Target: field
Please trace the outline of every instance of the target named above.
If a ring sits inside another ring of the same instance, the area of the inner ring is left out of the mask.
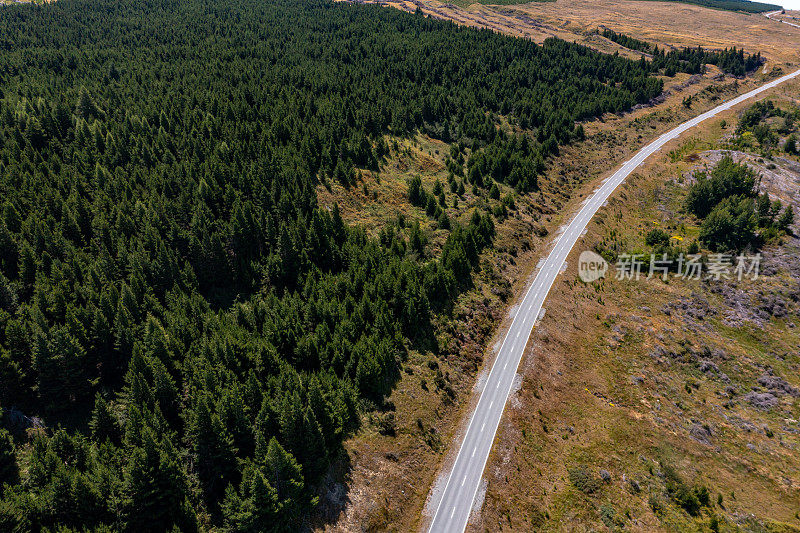
[[[619,46],[590,34],[596,29],[604,27],[668,47],[699,46],[717,49],[736,46],[752,53],[760,52],[778,64],[797,61],[800,56],[797,48],[787,44],[800,39],[800,29],[768,19],[761,15],[708,9],[683,3],[628,0],[600,0],[593,2],[558,0],[554,2],[535,2],[510,6],[473,4],[463,7],[434,0],[380,0],[379,3],[413,12],[419,8],[426,15],[476,27],[483,27],[540,42],[552,36],[582,43],[602,51],[623,50]],[[376,3],[371,0],[363,0],[367,3]]]

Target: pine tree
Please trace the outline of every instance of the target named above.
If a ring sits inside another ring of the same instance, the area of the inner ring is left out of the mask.
[[[94,101],[85,87],[81,87],[79,96],[75,111],[76,116],[82,119],[87,120],[101,115],[100,111],[97,107]]]
[[[211,412],[208,400],[204,397],[198,402],[189,431],[200,479],[208,501],[212,504],[220,499],[226,487],[233,479],[237,469],[236,454],[232,436],[222,424],[216,414]]]
[[[156,438],[152,429],[146,427],[142,433],[142,446],[130,450],[128,463],[124,470],[124,486],[123,517],[126,529],[133,531],[160,531],[172,529],[176,525],[184,528],[192,524],[193,516],[186,510],[185,501],[188,495],[185,475],[180,466],[178,455],[167,437],[160,441]]]
[[[279,522],[279,513],[281,509],[276,490],[272,487],[259,466],[249,462],[244,468],[239,493],[230,484],[227,489],[222,509],[226,531],[239,533],[284,532],[289,522],[286,518]],[[288,510],[283,513],[288,515]]]
[[[0,429],[0,487],[4,483],[15,484],[18,477],[18,471],[16,462],[15,447],[11,435],[4,429]],[[0,495],[3,489],[0,488]]]
[[[783,212],[777,221],[777,224],[779,228],[785,231],[794,223],[794,216],[793,207],[790,205],[788,205]]]
[[[119,425],[115,417],[112,413],[109,405],[102,395],[98,393],[95,400],[95,406],[89,424],[91,431],[92,438],[99,443],[109,441],[115,444],[119,444],[121,437]]]
[[[275,490],[287,525],[291,519],[303,505],[303,495],[304,483],[302,469],[293,456],[280,445],[274,437],[269,442],[266,456],[264,460],[264,473],[267,480]]]

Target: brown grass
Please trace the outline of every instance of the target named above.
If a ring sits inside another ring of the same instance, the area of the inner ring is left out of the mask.
[[[577,41],[603,52],[619,51],[623,54],[639,57],[620,46],[589,34],[602,26],[667,47],[698,46],[720,49],[735,46],[753,53],[760,52],[777,64],[796,64],[800,58],[800,29],[767,18],[762,15],[708,9],[684,3],[626,0],[558,0],[554,2],[535,2],[511,6],[498,6],[474,4],[464,8],[434,0],[358,0],[370,3],[379,3],[412,12],[419,8],[428,16],[449,20],[469,26],[489,28],[499,32],[540,42],[554,36],[570,41]]]
[[[588,233],[568,259],[569,267],[548,296],[547,313],[534,333],[521,371],[526,379],[504,418],[499,436],[487,467],[488,489],[485,506],[469,531],[531,530],[580,530],[604,528],[602,511],[612,507],[623,528],[635,531],[676,531],[699,530],[710,521],[709,511],[696,521],[670,504],[659,518],[648,505],[651,495],[667,502],[659,473],[667,463],[677,469],[688,483],[705,485],[712,491],[713,513],[720,518],[723,531],[741,528],[784,527],[787,531],[800,529],[800,470],[797,459],[799,401],[788,397],[769,413],[757,411],[740,399],[768,366],[798,387],[800,333],[787,322],[800,323],[796,317],[737,328],[726,326],[719,316],[702,321],[685,320],[680,314],[664,315],[662,306],[698,293],[720,312],[727,308],[723,298],[700,282],[620,281],[611,278],[594,287],[577,282],[576,254],[613,235],[628,248],[643,247],[644,233],[657,225],[691,240],[696,233],[691,220],[677,212],[686,189],[676,179],[697,164],[682,158],[673,163],[666,149],[631,177],[590,225]],[[695,348],[708,347],[722,351],[730,358],[717,363],[730,378],[729,384],[708,376],[683,359],[652,358],[654,346],[677,347],[680,340]],[[570,483],[567,469],[584,464],[597,475],[601,468],[611,473],[611,479],[597,494],[585,495]],[[693,135],[711,144],[728,132],[720,127],[721,118],[735,125],[736,112],[705,123]],[[759,288],[772,295],[798,282],[780,272],[759,281]],[[709,444],[699,442],[688,433],[694,424],[708,425],[713,433]],[[727,406],[727,386],[737,387],[739,398]],[[631,492],[630,480],[638,482],[641,492]],[[785,90],[796,93],[800,86],[796,82]],[[799,241],[787,253],[797,253]],[[722,495],[722,507],[716,504],[718,494]],[[687,144],[683,138],[673,148]]]
[[[413,531],[423,523],[423,510],[431,485],[452,457],[461,425],[475,402],[473,388],[479,368],[488,368],[493,356],[490,346],[502,335],[506,307],[513,302],[497,292],[505,283],[518,295],[538,260],[546,251],[550,237],[536,237],[535,230],[543,228],[552,235],[602,179],[645,143],[676,124],[762,82],[761,76],[746,80],[713,80],[714,70],[698,80],[682,74],[666,81],[666,101],[622,116],[608,116],[585,125],[588,141],[562,150],[541,181],[541,192],[515,196],[518,210],[499,226],[495,250],[484,255],[482,272],[475,278],[475,288],[457,300],[452,321],[436,324],[440,345],[444,347],[440,355],[412,352],[404,367],[404,373],[390,399],[396,407],[397,436],[382,436],[368,419],[361,432],[346,444],[350,465],[342,468],[347,494],[345,506],[328,508],[330,520],[316,527],[333,531]],[[588,318],[612,310],[601,307],[577,312],[589,322],[575,322],[576,304],[590,296],[571,292],[568,286],[555,288],[536,345],[539,351],[518,401],[534,414],[550,428],[561,420],[599,417],[603,420],[564,438],[535,439],[518,410],[510,413],[489,467],[490,485],[479,529],[497,530],[508,525],[507,512],[516,528],[531,529],[533,522],[519,521],[547,510],[551,500],[569,509],[575,497],[552,490],[566,486],[566,466],[582,458],[584,450],[566,447],[576,441],[595,451],[613,449],[608,458],[635,456],[615,443],[629,438],[630,420],[648,419],[636,406],[600,400],[594,393],[616,400],[616,388],[626,386],[621,368],[597,366],[596,362],[621,359],[613,353],[587,351],[598,331]],[[420,135],[412,140],[400,140],[377,177],[364,170],[358,185],[346,191],[335,184],[318,190],[321,206],[338,202],[347,221],[360,224],[375,234],[400,212],[430,232],[433,254],[446,236],[420,210],[406,202],[406,179],[418,173],[428,191],[437,177],[444,183],[449,207],[453,204],[442,165],[449,146]],[[609,53],[618,45],[583,33],[594,21],[583,26],[568,22],[543,23],[534,19],[528,10],[564,7],[562,3],[495,8],[475,5],[466,10],[434,2],[418,3],[427,14],[539,40],[552,35],[582,41]],[[670,445],[660,453],[682,458],[683,438],[652,428],[643,433],[641,446]],[[433,385],[436,372],[427,363],[435,359],[457,393],[454,403]],[[458,209],[447,208],[450,218],[463,220],[474,206],[486,200],[472,197],[469,187]],[[710,46],[725,30],[711,28],[708,35],[699,32],[694,43]],[[546,400],[532,404],[537,383],[548,390]],[[680,103],[689,94],[697,97],[692,109],[685,109]],[[391,4],[412,11],[418,5],[407,0]],[[721,134],[716,122],[706,125],[703,133]],[[665,6],[650,2],[616,2],[638,6]],[[656,524],[651,518],[640,521],[639,531]],[[723,91],[715,95],[705,90],[712,85],[723,86]],[[616,308],[635,309],[635,303],[619,301]],[[644,38],[631,27],[609,26]],[[702,143],[694,143],[681,157],[690,156]],[[630,231],[644,231],[643,218]],[[583,504],[575,503],[574,517],[579,517]],[[753,19],[754,23],[783,26],[778,23]],[[624,15],[609,13],[608,21]],[[521,453],[512,451],[526,442]],[[784,95],[786,87],[772,92]]]

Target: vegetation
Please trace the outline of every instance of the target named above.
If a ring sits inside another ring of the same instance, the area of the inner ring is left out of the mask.
[[[706,508],[711,505],[710,498],[710,492],[707,487],[702,485],[688,486],[674,468],[667,464],[662,464],[663,471],[667,492],[672,500],[691,516],[699,516],[702,508]]]
[[[788,206],[781,215],[781,202],[770,200],[768,193],[758,194],[757,179],[756,173],[745,164],[737,164],[727,155],[708,172],[700,172],[696,174],[697,182],[690,188],[686,201],[686,209],[703,220],[700,231],[700,240],[715,251],[739,251],[749,246],[756,248],[765,240],[779,232],[786,232],[793,221],[792,207]]]
[[[654,72],[662,72],[671,77],[677,72],[696,74],[705,72],[705,64],[712,64],[718,66],[723,72],[737,76],[742,76],[757,69],[763,62],[759,52],[755,55],[745,54],[743,49],[732,48],[719,51],[706,51],[702,47],[694,48],[687,47],[667,52],[657,46],[608,29],[604,29],[603,36],[627,48],[653,55],[650,64]]]
[[[781,6],[773,4],[758,2],[747,0],[667,0],[671,1],[692,4],[715,9],[735,11],[742,11],[748,13],[758,13],[781,10]]]
[[[0,531],[69,529],[281,531],[297,529],[315,503],[315,488],[358,424],[360,410],[380,408],[396,380],[409,345],[436,349],[431,320],[465,286],[494,235],[493,215],[476,209],[462,225],[441,219],[442,189],[424,201],[450,233],[438,258],[428,256],[418,224],[388,226],[377,240],[344,223],[337,208],[320,209],[314,187],[331,179],[352,186],[359,168],[378,169],[389,150],[383,138],[423,132],[471,148],[469,163],[458,148],[451,165],[477,188],[503,182],[519,189],[534,189],[545,158],[583,133],[574,122],[648,101],[663,88],[642,64],[553,39],[541,45],[377,7],[337,5],[320,1],[64,1],[46,7],[8,7],[0,21],[0,288],[0,405],[27,414],[30,443],[18,426],[14,443],[0,430],[0,474],[5,485],[0,503]],[[498,115],[508,116],[530,133],[516,136],[500,133]],[[463,193],[463,180],[449,186]]]
[[[568,470],[569,478],[572,485],[586,494],[592,494],[598,492],[602,486],[601,482],[587,466],[583,465],[579,465]]]
[[[781,149],[789,155],[797,155],[797,124],[800,119],[800,109],[794,106],[784,109],[775,106],[772,100],[763,100],[756,103],[746,109],[741,115],[733,138],[730,142],[731,147],[742,150],[758,151],[765,157],[771,156],[775,151]]]

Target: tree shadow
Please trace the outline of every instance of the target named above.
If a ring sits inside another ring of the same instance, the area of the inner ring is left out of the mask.
[[[351,502],[349,495],[350,489],[352,466],[351,458],[345,449],[341,448],[338,455],[329,468],[327,473],[318,486],[316,492],[318,503],[309,516],[302,531],[325,529],[329,526],[335,526]]]

